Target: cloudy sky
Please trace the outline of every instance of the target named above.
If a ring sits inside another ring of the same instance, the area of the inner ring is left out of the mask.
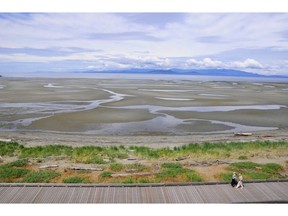
[[[138,13],[49,13],[0,13],[0,74],[7,76],[17,74],[33,73],[37,74],[50,72],[56,74],[67,72],[91,70],[119,70],[135,68],[166,69],[176,68],[185,69],[196,69],[217,68],[234,69],[263,74],[283,74],[288,75],[288,13]]]

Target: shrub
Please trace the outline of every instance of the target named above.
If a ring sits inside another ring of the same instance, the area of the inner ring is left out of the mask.
[[[63,179],[63,183],[84,183],[86,182],[86,178],[77,176],[73,176]]]
[[[38,172],[34,172],[27,174],[27,175],[23,180],[24,182],[35,183],[48,183],[53,179],[61,175],[61,173],[53,171],[42,171]]]

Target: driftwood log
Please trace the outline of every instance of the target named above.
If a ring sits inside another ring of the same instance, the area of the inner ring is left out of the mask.
[[[230,162],[217,160],[212,160],[214,161],[210,161],[194,162],[190,163],[190,166],[210,166],[224,164],[230,164]]]
[[[42,165],[44,166],[40,166],[39,169],[44,169],[51,168],[55,168],[59,166],[57,165]]]
[[[250,133],[234,133],[234,136],[251,136],[254,134]]]
[[[102,171],[105,169],[101,168],[91,168],[77,167],[72,167],[69,169],[74,170],[81,170],[96,171]]]
[[[157,174],[154,172],[145,172],[141,173],[123,173],[115,174],[111,174],[111,177],[123,177],[138,176],[147,176]]]

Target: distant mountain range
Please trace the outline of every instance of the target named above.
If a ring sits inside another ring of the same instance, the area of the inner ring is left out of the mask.
[[[159,74],[180,75],[191,75],[212,76],[225,76],[244,77],[267,77],[284,78],[288,78],[288,76],[280,75],[264,75],[253,73],[238,70],[222,69],[166,69],[168,70],[162,69],[140,69],[134,68],[136,69],[116,70],[106,70],[98,71],[94,70],[80,71],[83,73],[114,73],[135,74]]]

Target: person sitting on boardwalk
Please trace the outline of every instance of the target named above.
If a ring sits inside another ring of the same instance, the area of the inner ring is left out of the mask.
[[[241,173],[239,173],[239,175],[238,179],[239,179],[238,183],[236,187],[237,188],[241,187],[242,190],[244,186],[243,185],[243,177]]]
[[[237,184],[238,183],[236,179],[237,177],[236,172],[233,172],[231,184],[232,187],[235,187]]]

